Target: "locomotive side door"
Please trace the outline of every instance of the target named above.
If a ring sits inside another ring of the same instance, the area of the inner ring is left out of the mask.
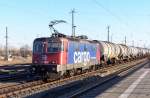
[[[61,53],[61,57],[60,60],[61,58],[60,62],[61,60],[61,65],[65,66],[67,63],[67,53],[68,49],[67,44],[67,40],[63,39],[61,43],[62,43],[62,47],[61,45],[62,49]]]

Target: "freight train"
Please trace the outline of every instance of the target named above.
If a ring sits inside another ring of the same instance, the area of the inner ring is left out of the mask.
[[[127,61],[135,59],[144,57],[150,54],[150,50],[145,48],[133,47],[128,46],[120,44],[111,43],[106,41],[90,40],[88,40],[86,36],[81,36],[73,37],[69,36],[59,33],[55,33],[50,37],[37,38],[34,40],[33,47],[33,67],[35,72],[47,78],[47,77],[54,78],[60,76],[68,75],[72,76],[79,73],[85,72],[90,70],[94,70],[101,67],[102,66],[106,66],[110,64],[114,64],[119,63],[123,61]]]

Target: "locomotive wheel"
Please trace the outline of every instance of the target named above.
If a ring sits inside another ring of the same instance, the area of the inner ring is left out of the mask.
[[[48,72],[42,74],[42,79],[44,82],[48,82],[49,74]]]
[[[75,74],[75,70],[70,70],[69,73],[70,76],[74,76]]]
[[[79,68],[77,71],[77,74],[81,74],[82,72],[81,68],[80,70]]]

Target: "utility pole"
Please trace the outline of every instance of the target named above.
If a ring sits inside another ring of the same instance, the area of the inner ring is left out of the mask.
[[[5,51],[5,60],[8,60],[8,31],[6,26],[6,37],[5,35],[6,40]]]
[[[109,38],[110,34],[109,36],[110,32],[110,26],[108,24],[107,29],[107,34],[108,32],[107,39],[109,43]]]
[[[74,24],[74,17],[75,9],[72,9],[71,13],[72,15],[72,36],[75,37],[75,28],[76,26]]]
[[[124,39],[125,42],[125,46],[126,44],[126,37],[125,35],[125,41]]]
[[[113,42],[113,34],[111,34],[111,42]]]

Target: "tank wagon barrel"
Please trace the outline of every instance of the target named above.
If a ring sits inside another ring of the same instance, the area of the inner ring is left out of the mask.
[[[114,61],[119,59],[119,58],[122,54],[122,52],[119,46],[119,45],[112,43],[104,41],[99,41],[101,52],[101,57],[103,61],[107,61],[107,63],[110,63],[111,61],[115,62]]]
[[[104,63],[111,64],[117,62],[118,60],[121,61],[126,61],[137,58],[138,57],[143,56],[147,54],[150,54],[149,49],[146,49],[138,47],[128,46],[121,44],[117,44],[105,41],[98,41],[99,45],[100,45],[101,57],[101,61],[106,62]]]

